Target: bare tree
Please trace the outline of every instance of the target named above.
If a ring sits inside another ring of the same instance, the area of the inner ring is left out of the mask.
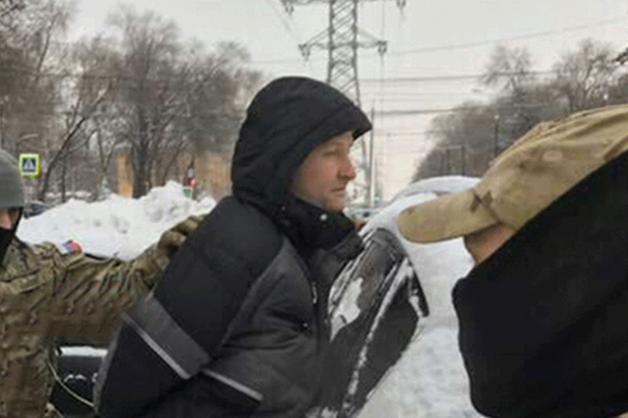
[[[621,73],[615,59],[616,53],[607,45],[585,39],[576,51],[566,53],[554,66],[554,76],[543,80],[533,76],[530,65],[531,60],[525,50],[509,50],[500,46],[492,55],[482,82],[487,85],[500,87],[498,94],[489,104],[462,104],[451,113],[437,117],[432,122],[432,130],[435,140],[435,147],[419,165],[412,180],[442,174],[461,173],[480,176],[486,170],[491,159],[538,123],[545,120],[556,119],[580,110],[611,104],[628,103],[628,74]],[[458,155],[462,155],[462,165],[457,161]]]
[[[82,133],[88,152],[95,148],[96,160],[96,178],[91,198],[97,200],[105,189],[110,189],[107,175],[115,152],[123,140],[117,134],[120,128],[118,121],[121,113],[118,104],[119,93],[122,76],[122,57],[116,49],[112,40],[97,36],[89,40],[83,39],[75,47],[73,57],[74,66],[80,68],[80,76],[75,86],[77,96],[82,97],[83,103],[95,103],[98,99],[103,97],[91,117],[83,124]]]
[[[219,44],[215,53],[194,57],[189,64],[189,81],[186,87],[185,96],[185,115],[177,121],[181,130],[187,137],[196,150],[203,151],[209,151],[221,154],[230,154],[237,136],[237,131],[243,116],[244,110],[250,99],[259,86],[261,79],[261,73],[245,68],[250,56],[243,46],[230,42]]]
[[[495,128],[498,122],[495,118],[496,110],[492,107],[470,102],[457,107],[453,112],[436,117],[432,122],[431,132],[435,140],[435,146],[421,163],[413,176],[413,180],[439,175],[452,174],[479,175],[485,171],[497,145],[498,132]]]
[[[122,149],[130,154],[134,196],[142,196],[151,187],[166,181],[184,153],[196,154],[200,152],[230,153],[246,105],[259,86],[261,74],[248,68],[249,55],[243,47],[234,43],[221,43],[210,54],[202,53],[202,45],[184,52],[175,23],[152,12],[139,14],[129,6],[120,6],[108,21],[117,34],[111,39],[96,38],[79,42],[75,47],[61,40],[75,10],[75,0],[19,0],[20,7],[13,7],[12,0],[0,0],[0,145],[15,153],[38,152],[44,156],[45,175],[36,185],[38,197],[43,201],[51,192],[60,191],[64,201],[78,179],[91,178],[92,198],[96,199],[109,184],[107,175],[117,149]]]
[[[133,175],[133,196],[142,196],[151,186],[163,184],[169,177],[171,170],[184,152],[194,153],[207,151],[228,154],[232,149],[245,106],[261,78],[259,73],[245,68],[250,56],[244,48],[234,43],[220,43],[214,53],[204,53],[198,44],[186,49],[178,40],[177,29],[173,22],[164,19],[153,13],[138,14],[131,8],[124,6],[109,19],[119,33],[123,75],[119,99],[130,110],[124,117],[127,129],[122,135],[130,150]]]
[[[521,98],[525,93],[527,86],[535,82],[535,77],[532,71],[532,60],[527,49],[510,49],[500,44],[493,52],[486,67],[485,73],[480,80],[485,86],[495,86],[500,88],[507,94],[516,98]]]
[[[618,68],[615,58],[617,53],[608,45],[588,39],[581,42],[578,50],[564,55],[559,62],[555,64],[554,69],[557,75],[553,86],[565,101],[569,112],[573,112],[585,109],[604,105],[608,99],[608,92],[615,79],[615,75]]]
[[[40,201],[45,201],[50,182],[52,175],[59,164],[63,164],[64,170],[68,160],[67,156],[73,154],[76,149],[84,145],[89,138],[82,137],[83,141],[77,143],[77,138],[82,139],[79,135],[84,124],[95,114],[98,109],[100,104],[104,101],[111,89],[111,87],[103,91],[91,102],[85,105],[82,101],[82,96],[77,97],[77,101],[68,113],[66,117],[65,129],[61,137],[59,148],[53,153],[47,168],[39,195]],[[65,176],[62,174],[62,187],[65,188]]]
[[[132,108],[127,120],[129,131],[126,132],[126,139],[130,145],[133,174],[133,196],[138,197],[144,195],[150,187],[152,182],[151,174],[155,156],[167,141],[172,122],[181,104],[174,87],[177,70],[177,61],[180,50],[178,39],[178,29],[174,22],[163,19],[151,11],[139,16],[130,6],[121,6],[119,10],[110,16],[110,23],[120,31],[120,45],[123,56],[123,83],[120,97]]]
[[[57,107],[64,109],[61,113],[64,117],[58,143],[52,148],[48,158],[47,169],[39,191],[39,199],[45,201],[55,171],[60,167],[62,171],[58,175],[62,201],[66,201],[67,162],[72,161],[72,172],[79,170],[84,174],[90,168],[89,147],[91,138],[97,133],[98,122],[92,121],[115,99],[120,83],[120,71],[119,56],[111,49],[111,45],[104,39],[97,37],[89,41],[83,40],[75,45],[73,50],[68,53],[66,64],[72,71],[68,70],[60,75],[64,78],[63,90],[65,94]],[[69,158],[76,155],[80,158]],[[83,151],[78,155],[79,149]]]
[[[3,76],[10,86],[0,98],[2,142],[3,146],[17,153],[24,150],[39,151],[45,148],[45,141],[51,129],[55,114],[55,102],[58,98],[56,87],[58,79],[51,74],[58,71],[56,56],[60,45],[54,41],[62,36],[67,28],[74,10],[73,2],[47,0],[21,0],[17,10],[0,15],[0,44],[3,52],[0,60]],[[26,142],[19,141],[23,137],[31,138]]]

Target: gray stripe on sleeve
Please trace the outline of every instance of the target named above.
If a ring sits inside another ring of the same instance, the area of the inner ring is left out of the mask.
[[[124,316],[124,321],[135,330],[145,343],[181,377],[186,380],[195,375],[201,367],[210,362],[210,356],[173,320],[170,315],[154,297],[151,292],[144,300],[137,304],[129,314]]]
[[[226,376],[220,374],[207,368],[201,370],[202,373],[215,379],[229,386],[250,397],[259,402],[262,402],[263,398],[262,394],[232,379]]]

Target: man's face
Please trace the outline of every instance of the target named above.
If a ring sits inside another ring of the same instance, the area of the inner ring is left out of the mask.
[[[346,207],[347,193],[346,188],[349,182],[355,178],[356,174],[350,158],[350,150],[354,141],[351,130],[328,140],[320,145],[306,157],[297,170],[291,186],[291,192],[305,201],[331,212],[340,212]]]
[[[0,208],[0,228],[11,230],[16,224],[18,220],[20,212],[19,208]]]
[[[515,234],[515,230],[503,224],[500,223],[475,233],[465,236],[464,237],[464,245],[473,258],[476,266],[486,259],[496,251]]]

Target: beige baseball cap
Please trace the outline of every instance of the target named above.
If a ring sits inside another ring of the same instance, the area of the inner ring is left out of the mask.
[[[628,104],[595,109],[574,114],[561,120],[541,123],[517,140],[491,163],[487,172],[473,188],[462,192],[450,194],[406,209],[399,215],[398,226],[402,235],[410,241],[428,243],[464,236],[501,223],[518,230],[544,209],[590,174],[614,158],[628,150]]]

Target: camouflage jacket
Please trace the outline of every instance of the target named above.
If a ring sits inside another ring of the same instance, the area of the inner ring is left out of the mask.
[[[156,250],[155,246],[151,247],[135,260],[126,262],[118,259],[99,259],[83,254],[64,254],[52,244],[30,246],[15,238],[7,250],[4,269],[0,270],[0,418],[40,418],[51,413],[47,402],[55,379],[48,365],[56,363],[54,337],[65,337],[81,339],[95,344],[104,343],[117,326],[122,313],[133,305],[154,283],[169,260]]]

